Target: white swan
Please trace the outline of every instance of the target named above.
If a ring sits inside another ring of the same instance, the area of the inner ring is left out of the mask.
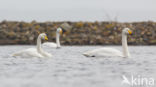
[[[125,57],[129,57],[130,55],[128,50],[127,41],[127,34],[132,34],[132,31],[128,28],[124,28],[122,31],[122,44],[123,52],[120,52],[119,50],[111,48],[101,48],[90,51],[88,51],[82,54],[85,56],[90,57],[97,57],[112,56],[116,56]]]
[[[56,43],[50,42],[46,42],[42,44],[44,47],[59,48],[61,47],[60,42],[60,37],[59,39],[60,35],[61,33],[62,35],[62,31],[63,32],[61,28],[57,28],[56,35]]]
[[[41,58],[46,57],[52,57],[52,55],[44,51],[41,47],[41,40],[43,39],[48,40],[47,35],[44,33],[42,33],[38,36],[37,41],[37,48],[31,48],[24,50],[21,51],[13,54],[12,56],[18,56],[26,58],[29,57],[37,57]]]

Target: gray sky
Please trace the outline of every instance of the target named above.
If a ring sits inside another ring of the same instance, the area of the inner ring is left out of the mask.
[[[36,20],[39,21],[86,21],[97,21],[95,20],[102,21],[115,20],[123,22],[126,21],[147,21],[149,20],[156,21],[156,0],[0,0],[0,21],[5,20],[3,19],[9,20],[28,21]]]

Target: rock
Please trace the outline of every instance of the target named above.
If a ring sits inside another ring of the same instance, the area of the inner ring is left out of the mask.
[[[67,31],[71,29],[72,29],[72,25],[71,27],[68,23],[64,23],[59,26]]]
[[[58,27],[62,27],[65,32],[66,30],[67,34],[68,35],[65,35],[61,36],[61,42],[62,44],[71,45],[101,45],[105,44],[112,45],[117,45],[121,44],[121,34],[122,30],[124,27],[128,27],[132,29],[133,33],[133,35],[129,35],[128,38],[128,42],[129,44],[138,45],[156,45],[156,40],[155,42],[156,34],[156,22],[142,22],[128,23],[108,22],[62,22],[49,22],[41,23],[34,21],[33,21],[29,23],[25,22],[7,21],[2,21],[0,24],[0,40],[5,42],[0,44],[34,44],[36,43],[36,39],[39,34],[40,33],[44,32],[48,35],[49,41],[55,41],[56,31],[56,30]]]

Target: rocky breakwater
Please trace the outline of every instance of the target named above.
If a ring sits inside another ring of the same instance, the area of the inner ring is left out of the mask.
[[[129,35],[128,38],[128,43],[132,45],[156,45],[156,23],[151,21],[145,22],[124,23],[112,22],[46,22],[42,23],[34,21],[33,21],[29,23],[25,22],[9,21],[2,21],[0,24],[0,44],[3,45],[23,44],[34,44],[36,43],[36,39],[39,33],[43,32],[47,33],[48,37],[49,37],[49,41],[53,41],[55,42],[56,33],[55,33],[57,28],[61,26],[63,28],[67,31],[67,33],[61,36],[61,44],[68,45],[120,45],[121,43],[121,34],[122,30],[124,27],[128,27],[132,29],[133,33],[133,35]]]

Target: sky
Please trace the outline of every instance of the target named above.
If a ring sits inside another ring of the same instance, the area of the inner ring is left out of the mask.
[[[30,22],[30,21],[34,20],[42,22],[47,21],[114,21],[125,22],[144,21],[156,21],[156,0],[0,0],[0,21],[4,20],[19,21],[26,21]]]

